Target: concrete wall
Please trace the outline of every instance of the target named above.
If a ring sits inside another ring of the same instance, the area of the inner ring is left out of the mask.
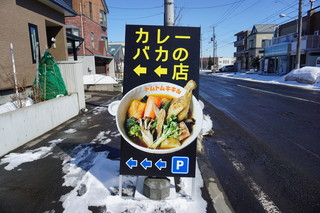
[[[65,61],[67,62],[57,62],[68,91],[70,95],[46,101],[39,103],[13,111],[1,114],[0,115],[0,157],[35,138],[54,128],[77,115],[82,108],[85,108],[85,99],[82,72],[82,62]]]
[[[78,56],[78,62],[81,62],[82,64],[82,75],[85,75],[96,74],[95,62],[95,58],[92,54],[91,56]],[[71,57],[69,57],[69,61],[73,61],[73,56]],[[88,71],[91,70],[91,72]]]
[[[0,157],[35,138],[54,128],[75,116],[79,113],[78,94],[71,94],[71,95],[58,98],[39,103],[23,108],[13,111],[2,114],[0,114]]]
[[[65,61],[61,62],[57,62],[57,63],[59,67],[67,89],[68,93],[77,93],[78,95],[79,109],[85,108],[85,98],[83,80],[82,69],[83,63],[79,62],[71,61]]]

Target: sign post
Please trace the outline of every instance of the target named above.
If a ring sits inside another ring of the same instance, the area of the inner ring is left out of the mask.
[[[153,82],[169,82],[184,87],[189,80],[193,80],[198,84],[197,88],[193,91],[193,95],[198,99],[199,89],[199,66],[200,44],[200,28],[191,27],[154,26],[140,25],[126,25],[126,49],[123,88],[123,96],[132,89],[143,84]],[[172,177],[176,176],[183,177],[195,177],[196,153],[196,139],[183,149],[173,152],[162,154],[157,154],[145,152],[134,147],[121,138],[121,146],[120,175],[154,176],[161,177]]]

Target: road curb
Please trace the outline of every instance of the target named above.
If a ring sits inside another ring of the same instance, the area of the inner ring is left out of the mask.
[[[204,184],[207,190],[217,213],[233,213],[235,212],[231,206],[231,205],[217,178],[217,177],[211,165],[204,152],[203,145],[203,137],[202,135],[198,137],[197,142],[197,148],[198,152],[197,159],[198,165],[201,172],[202,178],[204,182]]]

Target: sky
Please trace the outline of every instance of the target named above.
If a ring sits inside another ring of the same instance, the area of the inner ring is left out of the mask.
[[[217,57],[232,57],[235,51],[234,42],[236,39],[235,34],[243,30],[251,30],[254,24],[282,24],[294,20],[298,14],[298,0],[209,0],[174,0],[176,22],[176,26],[201,27],[201,56],[206,57],[213,56],[213,42],[210,41],[213,36],[213,28],[215,28],[215,32],[217,44]],[[108,20],[108,34],[109,42],[125,42],[125,28],[126,24],[131,25],[164,25],[164,1],[154,0],[105,0],[109,9]],[[310,8],[309,0],[304,0],[303,14],[305,15]],[[320,6],[320,1],[317,0],[313,6]],[[288,17],[279,17],[280,14],[284,14]]]

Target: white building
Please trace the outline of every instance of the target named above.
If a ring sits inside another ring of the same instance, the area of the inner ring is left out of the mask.
[[[224,66],[230,65],[234,65],[234,64],[236,60],[236,58],[230,58],[222,57],[218,57],[217,60],[218,69],[219,69]]]

